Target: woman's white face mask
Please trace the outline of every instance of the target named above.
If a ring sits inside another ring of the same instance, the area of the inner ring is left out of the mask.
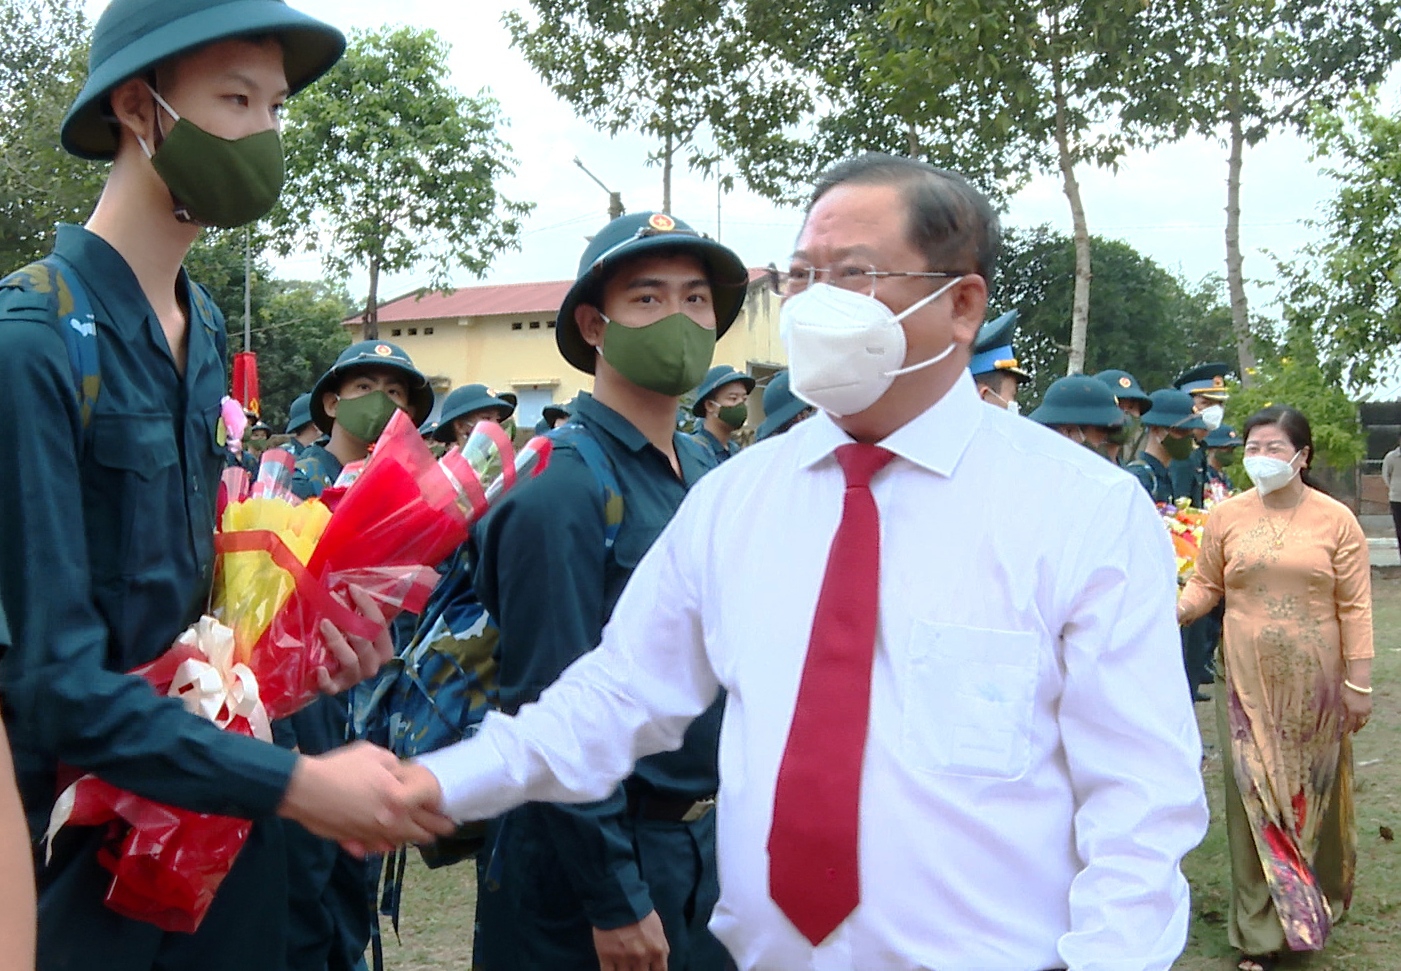
[[[1264,455],[1248,455],[1242,460],[1246,472],[1261,495],[1267,495],[1288,485],[1299,472],[1294,463],[1302,453],[1300,449],[1289,461]]]

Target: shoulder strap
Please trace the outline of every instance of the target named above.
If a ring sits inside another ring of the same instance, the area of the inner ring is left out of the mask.
[[[43,259],[20,269],[0,281],[0,287],[8,287],[47,295],[52,309],[51,323],[64,341],[77,394],[82,426],[85,432],[89,428],[100,391],[100,374],[95,319],[90,300],[76,272],[68,262],[54,252]]]
[[[623,518],[623,499],[613,464],[586,426],[576,422],[570,422],[550,432],[549,438],[557,444],[568,444],[577,451],[601,488],[603,493],[605,520],[605,548],[611,550],[619,533]]]

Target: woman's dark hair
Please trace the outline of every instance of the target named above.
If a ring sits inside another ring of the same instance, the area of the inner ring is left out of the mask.
[[[1314,443],[1310,423],[1302,412],[1289,406],[1273,405],[1264,408],[1251,415],[1244,423],[1241,437],[1243,443],[1248,443],[1251,432],[1260,426],[1278,426],[1296,450],[1308,449],[1308,455],[1300,474],[1305,485],[1323,491],[1308,473],[1315,456]]]
[[[834,165],[818,177],[807,212],[830,190],[841,184],[894,186],[901,190],[909,209],[908,219],[910,243],[923,254],[932,270],[978,272],[992,291],[1000,242],[1000,221],[985,196],[972,186],[963,176],[908,157],[869,153]]]

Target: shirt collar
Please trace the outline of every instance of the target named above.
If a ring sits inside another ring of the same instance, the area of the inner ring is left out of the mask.
[[[639,452],[650,445],[648,438],[622,415],[598,401],[589,392],[579,392],[574,412],[584,418],[591,424],[598,426],[631,452]]]
[[[978,397],[973,379],[965,370],[946,394],[932,406],[881,441],[879,445],[915,465],[944,477],[951,477],[990,407]],[[821,410],[804,425],[810,426],[800,446],[798,461],[800,467],[809,468],[831,455],[838,448],[854,440]]]
[[[155,320],[155,315],[131,267],[118,251],[102,238],[81,226],[61,223],[57,228],[54,251],[71,265],[85,283],[90,299],[101,305],[111,319],[109,323],[120,332],[135,332],[142,326],[148,316]],[[179,284],[188,293],[192,286],[183,267],[179,273]],[[192,323],[199,314],[193,299],[189,299],[189,312]],[[212,323],[205,321],[205,326],[212,327]]]

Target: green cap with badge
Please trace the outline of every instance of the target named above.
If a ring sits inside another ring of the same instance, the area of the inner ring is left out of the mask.
[[[408,388],[411,415],[416,425],[421,425],[431,414],[435,401],[433,392],[426,378],[414,365],[410,357],[396,345],[381,341],[372,340],[355,343],[342,352],[335,363],[318,381],[311,393],[310,407],[313,421],[322,432],[330,435],[334,421],[325,411],[323,405],[324,394],[337,392],[345,380],[358,370],[386,369],[401,372]]]
[[[1231,365],[1223,362],[1215,362],[1200,365],[1185,371],[1174,381],[1174,387],[1192,396],[1199,396],[1214,402],[1224,402],[1229,396],[1229,390],[1226,386],[1225,379],[1233,370]]]
[[[595,371],[596,350],[581,336],[574,312],[580,304],[598,305],[601,301],[604,282],[620,264],[640,256],[669,255],[691,255],[704,265],[711,286],[716,320],[716,340],[725,334],[742,309],[747,287],[748,271],[737,255],[722,244],[698,233],[682,221],[660,212],[643,212],[622,216],[612,221],[595,235],[581,258],[576,281],[567,294],[557,315],[555,333],[558,348],[566,361],[581,371],[591,374]]]
[[[112,90],[128,79],[145,75],[159,64],[212,43],[239,38],[275,37],[282,44],[285,69],[290,93],[296,93],[326,72],[342,56],[346,38],[336,28],[295,10],[281,0],[112,0],[95,24],[91,40],[88,79],[64,118],[60,132],[62,145],[70,153],[83,158],[106,160],[115,155],[119,142],[107,99]]]
[[[1043,403],[1028,417],[1045,426],[1072,426],[1114,428],[1123,425],[1124,415],[1109,387],[1094,377],[1086,375],[1073,375],[1060,378],[1050,385],[1043,398]]]
[[[1153,427],[1164,427],[1185,430],[1205,430],[1207,426],[1203,419],[1194,411],[1194,403],[1190,394],[1176,389],[1160,389],[1150,394],[1151,406],[1141,419],[1143,425]]]
[[[1151,405],[1151,399],[1131,373],[1118,369],[1108,369],[1097,373],[1094,377],[1106,385],[1119,401],[1135,401],[1146,407]]]

